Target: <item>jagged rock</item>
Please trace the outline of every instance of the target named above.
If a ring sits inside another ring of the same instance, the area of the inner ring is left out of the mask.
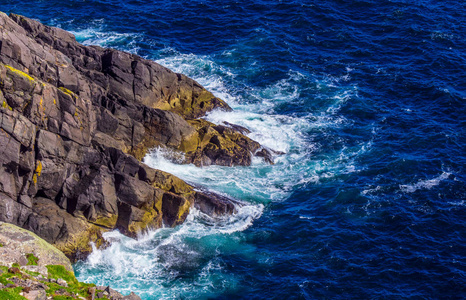
[[[95,300],[96,292],[96,287],[89,287],[88,292],[89,296],[89,300]]]
[[[238,132],[242,134],[248,134],[252,132],[247,128],[236,124],[234,124],[224,121],[223,124],[225,124],[225,125],[233,130]]]
[[[10,267],[8,270],[8,272],[15,274],[21,273],[19,269],[20,268],[14,267]]]
[[[68,284],[67,283],[64,279],[60,278],[58,279],[57,280],[57,284],[61,286],[68,287]]]
[[[28,292],[23,292],[22,296],[27,299],[30,300],[46,300],[47,298],[45,290],[41,289],[36,289],[38,290],[32,290]]]
[[[97,298],[102,298],[105,296],[110,298],[108,299],[123,300],[141,300],[141,298],[132,292],[131,291],[130,295],[124,296],[120,293],[114,290],[108,286],[96,286],[97,291],[98,290],[99,290],[103,291],[96,294]]]
[[[236,211],[235,204],[232,200],[228,198],[224,197],[220,195],[206,192],[202,193],[196,193],[195,202],[195,207],[207,215],[215,217],[227,214],[231,214]],[[241,203],[235,203],[238,205]]]
[[[272,154],[258,143],[245,136],[247,129],[233,124],[217,125],[198,118],[215,108],[230,110],[226,103],[214,96],[195,81],[139,56],[115,50],[78,44],[72,34],[58,28],[49,27],[25,17],[0,13],[0,135],[0,220],[31,230],[54,245],[72,259],[83,257],[92,250],[89,242],[94,242],[97,247],[104,245],[102,233],[108,230],[117,229],[132,237],[149,227],[174,226],[183,222],[194,203],[202,210],[210,214],[232,213],[234,210],[227,200],[214,194],[195,191],[192,186],[167,173],[149,168],[141,162],[150,149],[159,146],[185,153],[185,162],[200,165],[249,165],[254,154],[272,163]]]
[[[125,296],[121,299],[124,300],[141,300],[141,298],[137,295],[132,292],[131,291],[130,295]]]
[[[192,163],[199,166],[212,164],[228,166],[238,165],[242,165],[246,166],[251,164],[252,157],[261,147],[267,154],[267,158],[270,158],[270,163],[273,163],[271,153],[260,145],[260,144],[238,132],[238,129],[235,129],[221,125],[217,125],[202,119],[189,121],[190,124],[197,129],[197,134],[183,144],[182,148],[186,153],[187,162]]]
[[[255,155],[255,156],[259,157],[263,157],[265,161],[271,164],[274,164],[273,159],[272,153],[268,150],[266,148],[262,148],[256,152]]]

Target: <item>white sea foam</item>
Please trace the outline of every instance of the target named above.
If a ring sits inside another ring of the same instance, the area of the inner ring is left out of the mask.
[[[236,167],[180,165],[173,160],[173,154],[165,149],[155,149],[145,157],[145,163],[152,167],[169,172],[187,181],[216,192],[242,200],[249,204],[237,208],[237,214],[214,220],[193,208],[185,223],[175,228],[164,228],[147,232],[134,240],[114,231],[105,234],[105,238],[111,241],[111,246],[103,250],[95,250],[86,261],[76,265],[80,280],[104,284],[110,283],[123,292],[137,290],[140,295],[147,298],[173,299],[180,296],[190,298],[190,291],[196,290],[192,295],[216,296],[220,290],[234,287],[236,278],[223,271],[222,261],[217,254],[233,251],[238,244],[239,234],[251,226],[261,215],[267,202],[285,200],[299,186],[330,178],[338,174],[358,171],[354,161],[357,156],[369,150],[371,143],[362,143],[359,147],[343,148],[333,156],[317,159],[312,158],[321,145],[313,143],[308,133],[313,130],[324,131],[329,128],[337,128],[352,124],[337,112],[349,99],[357,94],[357,89],[337,92],[327,102],[328,106],[308,114],[294,115],[281,115],[276,112],[277,106],[301,101],[301,92],[302,81],[311,79],[301,73],[290,70],[287,77],[262,88],[247,87],[247,102],[244,98],[245,92],[239,90],[235,72],[224,66],[218,65],[211,57],[179,53],[173,49],[167,48],[154,56],[157,62],[177,72],[183,73],[193,78],[217,96],[223,99],[233,108],[234,112],[214,111],[205,116],[210,121],[220,124],[224,121],[246,127],[251,130],[250,137],[270,149],[285,153],[274,157],[276,165],[269,165],[255,157],[250,167]],[[117,47],[127,39],[132,40],[124,49],[138,52],[134,42],[138,35],[120,35],[97,28],[74,32],[86,44]],[[328,89],[340,81],[348,81],[351,70],[341,78],[331,78],[314,83],[317,89]],[[181,270],[188,270],[195,267],[198,273],[194,283],[177,280]],[[301,216],[309,220],[313,217]]]
[[[334,128],[352,124],[337,112],[352,97],[357,96],[357,87],[336,93],[326,109],[305,115],[282,115],[275,113],[275,108],[279,105],[299,100],[303,80],[310,80],[306,76],[298,72],[290,70],[287,78],[282,79],[263,88],[249,88],[247,98],[257,100],[252,102],[239,98],[244,94],[233,90],[237,86],[234,72],[225,67],[217,65],[210,57],[178,53],[173,56],[161,58],[157,62],[177,72],[183,73],[193,78],[203,85],[217,96],[223,99],[233,108],[233,112],[215,111],[209,113],[205,118],[214,123],[220,124],[224,121],[243,126],[251,130],[249,137],[271,149],[286,154],[275,156],[276,165],[272,166],[267,165],[259,160],[254,160],[252,166],[230,168],[215,166],[199,168],[192,165],[178,166],[171,161],[165,151],[156,149],[145,158],[145,162],[150,166],[170,172],[188,181],[204,185],[216,190],[244,200],[266,202],[285,199],[293,189],[300,185],[318,181],[322,178],[332,177],[336,174],[357,172],[354,162],[355,157],[371,148],[371,142],[365,143],[358,149],[349,149],[343,148],[339,155],[324,161],[312,159],[312,154],[319,145],[313,144],[307,134],[311,129]],[[326,90],[324,86],[338,82],[338,78],[328,78],[316,84]],[[169,53],[177,52],[172,49],[167,49]],[[353,70],[347,69],[347,75]]]
[[[447,172],[443,172],[442,174],[434,178],[430,179],[420,180],[416,183],[412,184],[402,185],[399,186],[401,191],[405,193],[412,193],[420,189],[430,189],[440,184],[441,181],[448,179],[451,174],[451,173]]]
[[[461,201],[453,202],[447,202],[451,205],[456,206],[464,206],[466,205],[466,201],[464,200],[459,200]]]
[[[181,283],[171,289],[164,288],[163,283],[169,278],[177,278],[181,269],[188,269],[198,264],[201,257],[208,257],[208,261],[202,269],[197,279],[207,292],[219,289],[219,285],[212,286],[212,276],[223,277],[228,281],[233,279],[227,274],[223,275],[221,263],[216,257],[215,252],[208,254],[204,252],[210,248],[210,243],[214,242],[217,247],[228,248],[231,241],[221,237],[243,231],[251,225],[262,213],[263,205],[245,205],[237,208],[238,212],[214,222],[210,217],[193,208],[184,224],[175,228],[164,228],[150,231],[142,235],[136,240],[127,237],[116,231],[105,233],[104,238],[113,241],[110,247],[102,250],[95,249],[85,262],[80,262],[75,266],[81,280],[103,285],[108,284],[110,280],[113,286],[118,286],[121,292],[128,293],[132,290],[138,290],[141,295],[149,298],[172,299],[181,293],[185,293],[187,289],[194,289],[189,283]],[[196,296],[203,292],[196,290]],[[102,272],[109,275],[102,277]]]
[[[110,31],[105,30],[105,25],[103,20],[97,20],[93,22],[94,26],[86,28],[81,30],[71,31],[70,32],[75,35],[76,39],[80,42],[85,45],[98,45],[104,47],[109,47],[114,48],[136,54],[140,49],[137,45],[137,41],[141,39],[143,35],[136,33],[121,33]]]

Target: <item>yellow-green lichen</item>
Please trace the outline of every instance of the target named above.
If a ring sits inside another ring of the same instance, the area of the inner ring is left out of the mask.
[[[38,175],[36,176],[40,176],[41,174],[42,169],[43,167],[41,161],[37,161],[35,172]]]
[[[140,220],[131,222],[128,226],[128,231],[127,233],[132,236],[136,236],[140,233],[147,229],[152,228],[157,228],[161,226],[162,218],[161,214],[160,214],[154,209],[148,209],[150,210],[144,212],[144,214]]]
[[[84,220],[80,220],[82,226],[86,226],[88,228],[72,234],[71,233],[67,241],[55,243],[54,246],[65,254],[68,258],[73,258],[78,251],[82,254],[90,253],[92,250],[91,241],[98,248],[102,246],[105,241],[102,236],[102,232],[108,231],[108,229],[88,223]]]
[[[189,212],[190,206],[191,206],[189,202],[188,201],[184,201],[186,202],[181,206],[179,207],[177,219],[175,223],[177,225],[182,223],[185,219]]]
[[[75,95],[72,91],[64,87],[59,87],[59,91],[60,90],[66,94],[72,97],[76,96]]]
[[[24,72],[23,72],[8,65],[3,65],[13,73],[25,78],[27,78],[29,81],[34,82],[34,78],[33,78],[29,75]]]
[[[13,110],[11,106],[10,107],[6,101],[3,101],[2,106],[2,108],[11,110],[12,111]]]
[[[115,227],[118,217],[118,215],[114,214],[116,215],[105,216],[101,216],[97,217],[95,221],[90,221],[94,224],[107,228],[112,229]]]
[[[33,180],[34,184],[37,184],[38,178],[41,174],[43,166],[42,165],[41,161],[37,161],[36,164],[36,168],[34,172],[32,180]]]

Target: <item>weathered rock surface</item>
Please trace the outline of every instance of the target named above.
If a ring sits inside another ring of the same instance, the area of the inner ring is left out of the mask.
[[[234,150],[229,144],[227,149],[218,149],[214,142],[204,138],[206,128],[192,125],[185,121],[203,116],[207,112],[216,108],[231,110],[224,101],[215,97],[196,82],[184,75],[175,73],[158,64],[135,55],[111,49],[104,49],[96,46],[86,47],[76,42],[73,35],[60,29],[45,26],[38,22],[21,16],[13,15],[8,18],[4,15],[2,25],[4,29],[0,61],[31,76],[61,89],[60,97],[69,98],[58,103],[57,110],[64,110],[68,113],[62,117],[67,125],[61,124],[54,113],[51,119],[44,120],[46,127],[58,127],[53,130],[85,146],[90,142],[114,147],[131,154],[141,160],[149,149],[155,146],[166,146],[189,154],[186,162],[193,162],[197,164],[248,165],[251,157],[257,150],[257,143],[250,141],[237,145],[238,149],[246,146],[245,153],[230,155],[232,159],[215,159],[224,152]],[[29,101],[17,95],[7,96],[7,104],[14,108],[26,105]],[[25,93],[31,93],[34,85],[19,78],[15,83],[15,91],[19,85]],[[58,100],[51,90],[46,94]],[[79,131],[81,124],[90,124]],[[213,130],[213,135],[223,135]],[[193,155],[203,157],[193,160]],[[43,103],[45,109],[50,108]]]
[[[94,299],[99,298],[104,299],[121,300],[125,299],[140,300],[141,298],[133,293],[127,296],[122,295],[109,287],[97,287],[93,284],[78,282],[74,275],[70,260],[60,251],[35,234],[29,231],[8,223],[0,222],[0,282],[0,299],[26,299],[35,300],[58,299]]]
[[[132,237],[148,227],[174,226],[183,222],[193,204],[205,211],[216,214],[231,213],[235,209],[226,200],[213,194],[196,191],[191,186],[170,174],[149,168],[141,162],[147,151],[156,146],[166,147],[184,154],[185,162],[200,165],[249,165],[254,154],[272,163],[270,152],[259,144],[243,135],[248,130],[232,124],[216,125],[201,119],[195,119],[216,108],[229,110],[229,106],[191,79],[138,56],[115,50],[78,44],[72,34],[57,28],[49,27],[25,17],[0,13],[0,221],[11,223],[32,231],[54,245],[69,257],[78,258],[91,252],[90,241],[99,247],[105,243],[101,236],[104,231],[118,229]]]
[[[8,223],[0,222],[0,244],[2,245],[0,248],[0,265],[11,267],[15,263],[19,264],[20,267],[32,271],[40,273],[46,277],[47,275],[46,265],[63,265],[68,271],[73,272],[73,270],[69,259],[60,251],[35,234],[29,231]],[[36,259],[34,265],[30,265],[30,262],[27,257],[32,254]]]

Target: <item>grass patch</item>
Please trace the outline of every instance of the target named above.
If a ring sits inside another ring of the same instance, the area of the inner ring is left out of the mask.
[[[28,261],[27,265],[38,265],[39,258],[38,258],[31,253],[27,253],[29,254],[26,254],[26,257]]]
[[[79,283],[73,273],[67,270],[64,266],[58,265],[48,265],[46,266],[48,270],[49,278],[57,279],[61,278],[65,280],[68,284],[71,284],[78,285]]]
[[[65,287],[53,282],[43,281],[39,281],[47,286],[45,294],[55,300],[63,300],[76,299],[72,297],[54,294],[59,290],[64,290],[73,295],[78,295],[87,299],[89,296],[89,287],[95,287],[95,284],[82,283],[77,280],[73,273],[67,270],[64,266],[58,265],[48,265],[47,268],[49,274],[48,278],[59,279],[64,279],[69,285]],[[17,277],[20,279],[29,278],[28,274],[36,277],[39,273],[22,270],[22,273],[14,274],[8,271],[9,268],[5,266],[0,266],[1,271],[3,271],[0,275],[0,283],[5,285],[14,283],[9,279],[12,277]],[[23,287],[17,287],[15,288],[5,288],[0,291],[0,300],[6,299],[11,300],[22,300],[26,298],[19,295],[22,291]],[[106,297],[101,299],[107,299]]]
[[[74,299],[67,296],[54,295],[55,291],[63,289],[74,295],[74,294],[78,294],[86,298],[89,295],[88,290],[91,287],[95,286],[94,284],[90,284],[78,282],[78,281],[72,272],[70,272],[60,265],[46,265],[49,274],[49,278],[58,279],[60,278],[65,280],[68,284],[68,287],[64,287],[59,285],[55,283],[46,283],[49,289],[46,290],[47,295],[51,295],[55,299]]]
[[[38,272],[35,272],[27,270],[21,269],[21,272],[25,273],[31,276],[36,277],[40,275],[42,275]]]
[[[53,296],[53,299],[56,300],[73,300],[77,299],[69,296],[55,295],[57,296]]]
[[[8,279],[15,276],[18,276],[12,273],[9,273],[8,271],[8,267],[1,266],[0,268],[3,272],[0,276],[0,283],[4,285],[11,284],[13,284],[13,282]],[[9,299],[7,298],[1,298],[0,296],[0,299]]]
[[[16,300],[20,300],[27,299],[24,297],[19,295],[20,291],[21,293],[22,288],[15,288],[13,289],[8,288],[0,290],[0,299]]]

